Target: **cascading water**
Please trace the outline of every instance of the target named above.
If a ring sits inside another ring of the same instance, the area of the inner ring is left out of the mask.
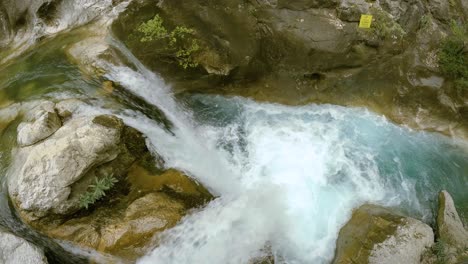
[[[271,254],[275,255],[277,263],[328,263],[333,257],[335,243],[340,227],[346,222],[354,208],[365,203],[373,203],[397,207],[416,217],[430,221],[437,192],[444,188],[459,196],[466,196],[463,191],[468,187],[465,174],[468,167],[468,156],[465,143],[457,143],[445,137],[398,127],[363,109],[353,109],[329,105],[290,107],[273,104],[260,104],[246,99],[217,96],[193,96],[189,99],[194,114],[178,105],[163,82],[155,75],[144,68],[125,48],[114,42],[138,70],[108,65],[108,78],[123,85],[128,90],[160,108],[174,125],[173,136],[153,121],[136,112],[127,111],[119,115],[128,123],[146,134],[150,144],[167,162],[167,167],[177,167],[193,176],[220,196],[205,208],[188,216],[179,225],[158,236],[162,244],[138,263],[247,263],[251,259]]]
[[[37,87],[29,83],[35,80],[46,88],[44,94],[34,93],[31,97],[67,98],[71,97],[92,98],[92,106],[82,106],[75,115],[93,115],[103,113],[114,113],[146,135],[148,146],[164,158],[167,167],[173,167],[185,171],[209,188],[218,197],[206,206],[186,216],[180,224],[158,236],[161,245],[140,259],[138,263],[247,263],[255,258],[271,255],[275,256],[275,263],[328,263],[333,257],[335,243],[340,227],[346,222],[354,208],[364,203],[375,203],[394,207],[414,217],[431,221],[437,192],[443,188],[452,193],[458,205],[466,209],[467,193],[468,148],[465,142],[430,133],[416,132],[397,126],[366,110],[328,105],[314,105],[291,107],[274,104],[262,104],[242,98],[228,98],[221,96],[194,95],[180,99],[186,106],[175,99],[170,90],[158,76],[148,70],[119,42],[111,39],[110,43],[132,63],[132,67],[118,66],[105,62],[98,63],[108,71],[105,77],[116,82],[132,93],[161,110],[172,125],[169,130],[164,124],[122,104],[115,106],[115,100],[91,92],[100,85],[80,77],[78,70],[59,58],[50,65],[45,65],[45,59],[29,57],[28,61],[40,61],[42,67],[28,67],[28,75],[15,76],[15,67],[5,69],[11,77],[0,79],[0,89],[8,89],[9,96],[17,95],[14,88]],[[50,88],[50,83],[42,79],[52,78],[56,87]],[[105,102],[112,102],[114,107],[110,107]]]

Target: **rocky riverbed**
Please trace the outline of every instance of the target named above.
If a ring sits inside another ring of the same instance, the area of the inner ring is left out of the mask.
[[[464,263],[468,258],[468,198],[465,193],[468,186],[468,90],[463,88],[463,78],[446,72],[442,54],[446,41],[457,37],[466,40],[467,1],[417,0],[413,1],[317,0],[285,1],[280,0],[174,1],[143,0],[125,1],[92,0],[58,1],[9,0],[0,3],[0,174],[2,182],[0,205],[0,263],[384,263]],[[357,27],[361,13],[374,15],[370,30]],[[456,58],[463,62],[466,55],[466,41]]]

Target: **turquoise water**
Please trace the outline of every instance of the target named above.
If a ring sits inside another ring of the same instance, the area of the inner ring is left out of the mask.
[[[247,263],[251,258],[264,255],[265,246],[271,248],[273,254],[290,263],[327,263],[332,259],[337,235],[340,228],[348,219],[353,209],[364,203],[375,203],[393,207],[397,210],[430,223],[434,221],[438,192],[444,188],[452,194],[463,219],[468,218],[468,143],[432,133],[414,131],[391,123],[380,116],[361,108],[348,108],[331,105],[288,106],[259,103],[244,98],[201,95],[187,95],[175,100],[170,88],[157,76],[149,72],[129,54],[127,59],[134,64],[133,69],[108,64],[108,74],[103,77],[88,76],[68,60],[64,50],[67,41],[56,41],[51,45],[42,45],[0,70],[0,105],[4,104],[3,111],[12,107],[11,103],[45,99],[57,100],[78,97],[89,104],[78,111],[77,115],[112,113],[120,116],[128,124],[142,131],[148,137],[148,145],[165,159],[167,166],[183,170],[197,179],[219,197],[205,208],[188,216],[176,227],[163,233],[161,246],[141,259],[139,263]],[[0,137],[0,172],[3,176],[10,162],[9,154],[14,146],[18,118],[3,130]],[[102,82],[107,79],[114,81],[116,88],[112,94],[101,92]],[[8,213],[2,213],[1,224],[14,227],[11,221],[17,221]],[[1,212],[10,212],[3,201]]]

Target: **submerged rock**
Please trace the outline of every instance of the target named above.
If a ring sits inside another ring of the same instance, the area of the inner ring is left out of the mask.
[[[39,264],[48,264],[47,260],[42,249],[29,242],[22,238],[16,236],[8,232],[0,230],[0,263],[5,264],[26,264],[30,263]]]
[[[387,209],[382,207],[371,205],[364,205],[354,211],[352,217],[344,227],[340,231],[337,243],[336,254],[333,263],[337,264],[354,263],[364,263],[387,264],[399,263],[412,264],[420,263],[421,256],[431,247],[434,242],[434,235],[431,227],[418,220],[412,218],[396,215]]]

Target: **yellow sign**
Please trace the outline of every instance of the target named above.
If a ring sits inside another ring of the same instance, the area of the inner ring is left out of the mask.
[[[359,28],[369,28],[371,27],[372,19],[372,15],[361,15],[359,26]]]

